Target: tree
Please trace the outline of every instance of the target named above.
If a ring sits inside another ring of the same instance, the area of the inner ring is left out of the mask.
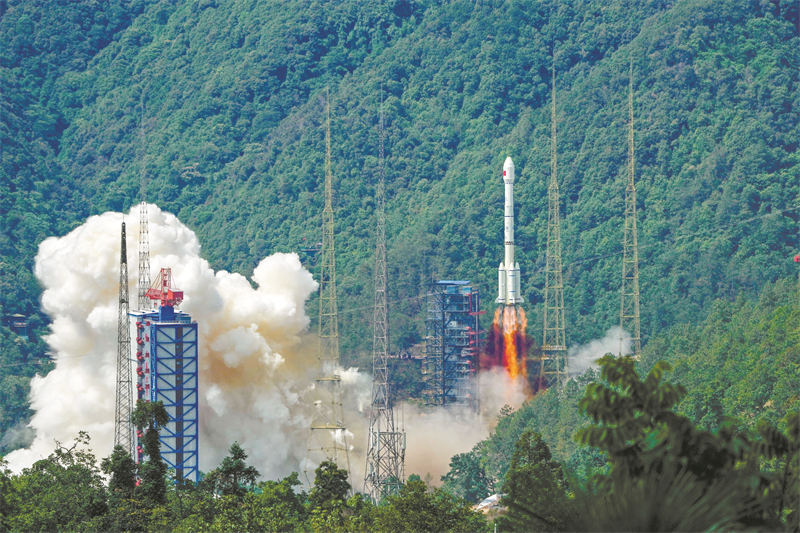
[[[498,528],[504,531],[542,531],[563,530],[566,526],[571,508],[566,494],[567,484],[560,464],[552,459],[549,448],[539,433],[528,430],[522,436],[517,444],[503,488],[505,495],[500,503],[508,507],[508,514],[497,519]]]
[[[375,531],[408,532],[430,531],[443,532],[474,532],[489,531],[489,525],[482,514],[473,510],[470,502],[453,496],[438,487],[429,492],[427,484],[418,478],[408,481],[397,494],[389,496],[382,501],[382,505],[376,508],[373,526]]]
[[[762,438],[757,447],[758,452],[767,460],[774,461],[776,468],[767,475],[766,490],[769,496],[767,500],[771,503],[767,513],[784,520],[787,526],[795,531],[800,531],[800,412],[796,411],[788,413],[784,419],[786,427],[786,435],[763,420],[758,423],[758,431]]]
[[[131,414],[132,420],[136,428],[140,431],[144,431],[144,452],[148,458],[147,462],[140,464],[139,471],[141,478],[141,483],[136,492],[142,497],[147,504],[153,507],[167,504],[166,476],[168,468],[161,456],[158,426],[166,425],[169,421],[169,416],[162,402],[149,402],[139,399],[136,408]]]
[[[89,436],[81,431],[71,447],[66,447],[56,440],[56,448],[50,456],[34,463],[32,467],[23,470],[20,475],[12,478],[10,490],[2,492],[6,499],[7,523],[10,531],[41,531],[74,530],[93,524],[95,529],[105,529],[103,519],[107,512],[106,491],[94,457],[90,452],[81,449],[89,444]]]
[[[13,508],[9,501],[11,494],[12,486],[12,476],[7,467],[7,462],[0,458],[0,530],[4,531],[8,530],[8,518]]]
[[[773,529],[784,528],[784,509],[794,518],[793,509],[785,507],[784,498],[796,487],[794,483],[797,442],[798,424],[794,414],[788,417],[789,437],[765,423],[760,424],[761,440],[754,433],[738,431],[734,422],[726,422],[715,432],[698,430],[688,418],[676,414],[671,410],[686,393],[683,386],[660,382],[670,366],[662,361],[658,362],[643,381],[636,372],[634,358],[627,356],[618,359],[609,354],[600,360],[601,376],[608,384],[596,383],[589,386],[579,405],[582,411],[592,417],[594,424],[579,431],[576,436],[579,441],[607,452],[611,469],[609,474],[596,476],[586,487],[576,491],[576,508],[579,512],[575,529],[623,528],[630,530],[652,529],[688,531],[745,527]],[[783,456],[787,466],[783,473],[786,483],[773,473],[761,472],[761,460]]]
[[[247,522],[251,530],[269,531],[279,533],[297,531],[301,528],[307,517],[307,512],[303,502],[303,495],[295,493],[294,487],[300,485],[298,475],[295,471],[291,475],[279,481],[265,481],[258,484],[259,491],[246,493],[244,511],[248,515]]]
[[[672,369],[667,362],[658,362],[642,382],[635,369],[635,361],[630,355],[618,359],[608,354],[598,361],[601,368],[601,378],[607,381],[608,385],[598,382],[590,383],[578,405],[582,413],[591,417],[596,424],[580,429],[575,436],[580,443],[599,448],[608,453],[613,475],[628,474],[637,475],[644,470],[645,452],[653,450],[654,441],[647,438],[656,435],[663,437],[661,443],[666,445],[666,440],[674,438],[676,434],[666,431],[652,432],[657,429],[664,429],[668,426],[678,429],[687,419],[676,415],[672,410],[686,393],[684,386],[661,382],[664,373]]]
[[[477,503],[494,493],[495,488],[493,480],[488,476],[481,462],[480,456],[476,449],[469,452],[452,456],[450,464],[450,471],[440,478],[443,483],[442,488],[455,496],[463,498],[469,502]]]
[[[147,531],[152,528],[151,517],[151,509],[144,505],[142,501],[133,499],[136,486],[137,466],[133,459],[121,445],[117,445],[110,456],[103,459],[101,463],[101,471],[110,476],[109,483],[109,512],[105,522],[109,528],[118,531]]]
[[[351,486],[348,481],[348,472],[343,469],[339,469],[335,463],[330,461],[323,461],[315,471],[315,481],[309,497],[309,504],[311,509],[320,508],[328,509],[332,508],[335,502],[344,503],[351,488]]]
[[[111,455],[103,459],[101,463],[101,469],[105,474],[110,475],[109,486],[109,492],[112,499],[128,499],[132,497],[136,484],[136,464],[128,452],[120,445],[116,445]]]
[[[314,485],[309,496],[308,503],[311,525],[315,531],[343,531],[346,523],[346,515],[348,511],[346,503],[348,494],[351,490],[351,486],[348,481],[348,471],[339,468],[335,463],[330,461],[323,461],[315,471]]]
[[[225,457],[219,467],[206,475],[205,481],[216,494],[235,496],[241,500],[248,491],[247,484],[252,490],[260,473],[255,467],[249,466],[245,463],[247,455],[238,442],[234,442],[229,449],[229,456]]]

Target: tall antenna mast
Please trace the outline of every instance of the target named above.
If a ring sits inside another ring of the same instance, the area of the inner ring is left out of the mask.
[[[121,243],[120,266],[118,326],[118,339],[116,397],[114,445],[123,447],[128,454],[133,458],[135,453],[134,435],[131,422],[131,414],[133,406],[133,388],[131,366],[131,345],[129,323],[130,302],[128,280],[128,272],[125,222],[121,224]]]
[[[146,152],[144,126],[144,95],[145,89],[143,86],[140,104],[141,109],[140,130],[141,151],[140,168],[140,196],[141,200],[139,213],[140,221],[139,244],[139,273],[138,296],[138,309],[144,310],[150,307],[150,301],[146,294],[150,286],[149,230],[148,221],[149,217],[148,208],[146,201],[146,169],[145,160]]]
[[[620,340],[620,356],[624,353],[632,353],[637,360],[641,354],[639,273],[638,260],[638,243],[636,197],[636,191],[634,177],[635,164],[634,141],[633,86],[633,59],[631,59],[630,68],[630,80],[628,100],[629,119],[628,138],[628,160],[627,169],[628,179],[625,195],[625,219],[624,228],[620,326],[622,330]]]
[[[337,305],[334,240],[334,216],[332,206],[332,187],[330,121],[330,98],[328,89],[326,105],[325,154],[325,204],[322,215],[322,238],[320,279],[319,352],[319,366],[315,389],[316,393],[315,410],[310,432],[304,469],[304,474],[309,487],[312,482],[314,474],[311,461],[323,456],[325,460],[331,461],[350,472],[349,456],[341,397],[341,388]]]
[[[557,177],[557,136],[556,113],[556,72],[553,64],[551,128],[551,179],[548,191],[549,215],[545,274],[544,331],[542,347],[542,363],[540,367],[539,388],[547,388],[565,383],[568,377],[567,370],[562,267],[560,231],[560,198]]]
[[[389,396],[388,371],[388,342],[389,342],[386,292],[387,278],[385,225],[385,174],[383,88],[381,87],[380,129],[379,138],[379,177],[375,192],[377,225],[376,242],[375,286],[372,399],[368,439],[364,491],[376,503],[386,496],[399,492],[404,480],[404,456],[405,450],[404,433],[396,431],[392,405]]]

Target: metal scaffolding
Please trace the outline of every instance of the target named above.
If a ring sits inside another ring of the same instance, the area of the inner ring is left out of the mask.
[[[468,281],[444,280],[429,284],[427,294],[426,342],[423,366],[423,375],[425,383],[424,399],[428,405],[455,405],[478,409],[478,402],[474,381],[477,353],[481,333],[479,327],[480,303],[478,290],[470,286]]]

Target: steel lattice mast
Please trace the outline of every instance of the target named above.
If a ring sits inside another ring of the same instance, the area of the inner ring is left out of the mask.
[[[140,195],[141,199],[139,217],[140,215],[139,242],[139,272],[138,295],[138,309],[143,310],[150,307],[150,301],[146,294],[150,286],[149,229],[148,221],[149,217],[148,208],[146,201],[146,173],[145,158],[146,152],[144,126],[144,89],[143,87],[141,98],[141,116],[140,125],[141,157],[140,164]]]
[[[150,303],[146,293],[150,286],[150,272],[149,249],[148,207],[144,199],[140,204],[140,210],[139,214],[140,218],[139,249],[139,273],[138,296],[138,308],[141,310],[147,309]]]
[[[121,224],[121,241],[119,293],[118,328],[117,377],[116,384],[115,422],[114,446],[122,446],[133,458],[135,451],[134,435],[131,421],[131,414],[133,407],[133,390],[131,356],[131,346],[129,322],[130,302],[128,279],[128,271],[125,222]]]
[[[548,219],[548,234],[545,271],[544,312],[544,331],[542,347],[542,363],[540,367],[539,388],[545,388],[563,384],[568,377],[566,351],[564,309],[563,284],[560,229],[560,198],[557,177],[557,144],[555,66],[553,72],[551,124],[551,179],[548,191],[549,214]]]
[[[332,187],[330,121],[330,100],[329,92],[326,104],[325,155],[325,204],[322,215],[322,239],[320,275],[319,354],[319,365],[315,388],[316,394],[315,409],[310,432],[304,469],[304,474],[309,487],[312,483],[314,474],[312,461],[319,459],[331,461],[350,472],[348,444],[346,438],[347,430],[343,420],[340,369],[334,238],[334,215],[332,207],[333,192]]]
[[[379,177],[375,192],[376,202],[376,242],[375,287],[373,361],[373,378],[372,397],[364,487],[364,491],[376,503],[386,496],[398,492],[404,480],[404,456],[405,450],[404,433],[396,430],[393,410],[389,395],[388,372],[388,346],[389,342],[386,289],[387,285],[386,243],[385,232],[385,167],[383,96],[381,91],[380,131],[379,136]]]
[[[629,119],[628,138],[628,158],[627,171],[628,179],[625,194],[625,219],[624,228],[620,326],[622,331],[620,341],[620,356],[624,353],[631,353],[638,359],[641,354],[640,311],[640,298],[639,279],[636,192],[634,176],[635,165],[634,138],[633,87],[633,63],[631,59],[630,72],[630,82],[628,100]]]

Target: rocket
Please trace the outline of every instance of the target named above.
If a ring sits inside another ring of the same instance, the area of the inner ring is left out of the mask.
[[[514,246],[514,215],[513,188],[515,173],[515,168],[511,158],[507,156],[503,168],[503,178],[505,193],[504,222],[505,260],[500,263],[498,271],[498,297],[494,303],[512,305],[523,303],[521,292],[520,270],[519,263],[515,263],[514,258],[515,251]]]

